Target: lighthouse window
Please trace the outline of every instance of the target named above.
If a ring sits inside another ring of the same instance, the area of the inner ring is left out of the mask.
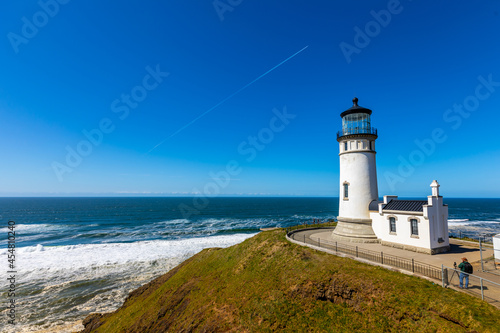
[[[356,113],[347,115],[342,118],[342,127],[344,135],[364,133],[370,133],[371,126],[370,123],[370,115],[365,113]]]
[[[411,235],[414,236],[418,236],[418,221],[416,219],[412,219],[410,220],[411,226]]]
[[[392,233],[396,233],[396,219],[394,217],[390,217],[389,219],[390,225],[390,232]]]
[[[344,199],[348,198],[348,186],[350,186],[346,183],[343,184],[344,188]]]
[[[347,151],[348,149],[348,144],[346,141],[344,144],[344,150]]]

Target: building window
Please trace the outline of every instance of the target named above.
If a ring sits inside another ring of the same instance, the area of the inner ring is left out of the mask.
[[[343,185],[344,189],[344,199],[347,199],[348,197],[348,188],[349,184],[348,183],[344,183]]]
[[[410,220],[411,226],[411,235],[416,236],[418,236],[418,220],[416,219],[412,219]]]
[[[396,219],[394,217],[390,217],[389,219],[390,225],[390,232],[392,233],[396,233]]]
[[[347,151],[348,149],[348,143],[346,142],[344,142],[344,151]]]

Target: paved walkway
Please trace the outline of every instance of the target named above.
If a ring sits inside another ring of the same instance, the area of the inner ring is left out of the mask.
[[[416,261],[428,264],[439,268],[443,265],[449,268],[453,268],[454,261],[458,265],[461,261],[461,257],[467,257],[469,262],[474,266],[474,276],[470,276],[470,284],[469,288],[466,292],[481,297],[481,282],[479,278],[483,278],[483,288],[486,301],[500,308],[500,267],[495,268],[494,260],[490,260],[483,264],[485,271],[482,271],[481,264],[481,256],[478,244],[471,242],[467,242],[454,239],[450,239],[450,250],[449,252],[432,255],[414,252],[381,245],[376,243],[341,243],[351,246],[358,246],[358,248],[377,252],[383,252],[384,255],[391,255]],[[331,238],[331,233],[333,229],[326,229],[322,228],[295,232],[293,237],[295,241],[317,244],[324,246],[328,244],[336,243]],[[458,276],[451,271],[449,272],[450,287],[458,290]],[[484,260],[493,256],[493,249],[490,247],[483,247],[482,256]],[[487,280],[497,283],[498,285],[485,281]]]

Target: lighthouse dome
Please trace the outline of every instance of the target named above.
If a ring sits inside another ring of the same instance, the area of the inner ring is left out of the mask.
[[[340,114],[342,115],[340,115],[342,118],[347,115],[355,113],[362,113],[370,115],[372,114],[372,110],[362,107],[358,105],[358,98],[356,97],[354,97],[352,101],[353,101],[353,106],[345,111]]]
[[[371,127],[371,119],[372,110],[362,107],[358,105],[358,99],[356,96],[353,100],[353,106],[347,110],[341,113],[342,121],[342,131],[337,132],[337,140],[344,136],[353,135],[377,135],[376,129]]]

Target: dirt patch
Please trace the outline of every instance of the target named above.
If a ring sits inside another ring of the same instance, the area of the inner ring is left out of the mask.
[[[446,320],[462,327],[463,328],[467,329],[468,327],[467,325],[463,324],[460,320],[456,319],[445,313],[442,313],[432,308],[428,310],[434,313],[440,317]],[[476,332],[478,331],[469,331],[471,333]]]
[[[361,311],[362,304],[371,303],[371,299],[374,293],[374,288],[370,285],[363,286],[356,283],[349,282],[346,276],[339,274],[339,275],[332,277],[327,281],[319,282],[308,281],[302,284],[293,286],[290,288],[290,292],[293,296],[291,297],[299,297],[331,302],[337,304],[345,304],[353,307],[357,311]]]

